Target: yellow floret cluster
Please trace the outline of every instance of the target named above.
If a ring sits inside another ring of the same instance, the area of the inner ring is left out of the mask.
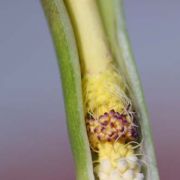
[[[107,70],[94,75],[86,75],[84,76],[82,81],[83,85],[83,89],[84,103],[86,114],[87,112],[91,112],[95,115],[93,116],[98,116],[98,117],[106,112],[108,112],[112,109],[113,109],[118,112],[121,112],[125,110],[124,107],[128,106],[130,102],[128,98],[125,94],[126,90],[126,86],[124,82],[123,81],[122,77],[111,64],[110,64]]]

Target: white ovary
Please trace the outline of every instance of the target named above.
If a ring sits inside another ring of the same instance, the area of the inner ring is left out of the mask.
[[[109,178],[109,177],[106,173],[102,172],[99,172],[98,175],[100,180],[108,180]]]
[[[141,173],[137,173],[135,178],[133,179],[136,180],[143,180],[144,179],[144,175]]]
[[[135,174],[133,170],[127,170],[123,175],[123,179],[128,180],[134,180],[134,178]]]
[[[112,171],[110,175],[109,176],[109,180],[120,180],[121,178],[120,179],[121,175],[120,173],[117,169],[113,171]]]
[[[138,164],[138,158],[135,156],[130,156],[126,158],[128,162],[130,168],[134,169],[134,167],[135,169]]]
[[[127,163],[126,159],[119,159],[117,162],[117,167],[121,173],[123,173],[127,170],[128,166],[128,161]]]
[[[112,167],[111,162],[107,159],[105,159],[101,161],[101,163],[99,167],[100,171],[101,171],[107,174],[112,171]]]

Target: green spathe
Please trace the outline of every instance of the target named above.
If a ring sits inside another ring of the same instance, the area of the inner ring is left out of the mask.
[[[67,117],[67,122],[69,133],[70,141],[75,162],[77,176],[77,180],[93,180],[94,178],[91,154],[85,127],[81,85],[81,75],[79,63],[79,57],[77,49],[77,45],[74,36],[72,25],[69,19],[67,11],[65,6],[63,0],[42,0],[42,4],[49,23],[57,54],[63,87],[65,105]],[[130,87],[131,93],[131,97],[136,107],[136,110],[139,114],[143,140],[143,150],[145,155],[147,155],[148,159],[147,180],[157,180],[159,179],[154,152],[147,112],[139,79],[136,68],[130,48],[124,21],[122,1],[120,0],[97,0],[101,11],[105,29],[110,42],[112,52],[122,69],[125,69],[124,73]]]
[[[72,28],[66,9],[62,0],[42,0],[42,4],[46,15],[48,20],[49,25],[52,35],[56,50],[61,76],[63,88],[65,106],[66,110],[68,131],[69,132],[70,142],[72,149],[75,162],[76,171],[76,175],[78,180],[93,180],[94,178],[92,164],[91,155],[89,147],[88,140],[86,132],[84,119],[83,108],[80,71],[78,54]]]

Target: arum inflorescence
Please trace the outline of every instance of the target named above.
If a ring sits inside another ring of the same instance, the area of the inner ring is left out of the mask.
[[[85,117],[87,132],[89,139],[90,145],[93,153],[97,155],[96,164],[94,168],[95,175],[101,180],[122,180],[126,179],[131,180],[140,180],[144,179],[144,175],[141,168],[142,163],[140,159],[136,155],[140,146],[138,142],[140,131],[136,119],[136,114],[133,110],[132,102],[128,96],[127,97],[128,89],[126,84],[123,80],[123,76],[113,67],[113,60],[110,65],[102,72],[97,73],[92,75],[87,73],[83,78],[83,89],[84,101]],[[135,145],[132,143],[136,142]]]
[[[140,84],[129,46],[125,28],[122,10],[122,0],[41,0],[50,26],[57,52],[61,73],[67,117],[67,122],[71,144],[75,162],[77,178],[79,180],[92,180],[96,179],[105,180],[140,180],[144,179],[155,180],[159,179],[156,167],[155,159],[149,125]]]

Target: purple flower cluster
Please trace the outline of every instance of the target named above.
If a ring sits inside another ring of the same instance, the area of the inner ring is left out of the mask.
[[[92,143],[94,147],[95,146],[99,143],[97,142],[112,142],[119,141],[121,140],[126,142],[131,140],[135,140],[138,136],[137,128],[136,127],[133,121],[129,115],[128,114],[116,112],[113,109],[108,112],[105,112],[102,116],[101,114],[98,118],[94,118],[91,114],[88,113],[86,117],[86,119],[87,131],[90,139],[91,145]]]

